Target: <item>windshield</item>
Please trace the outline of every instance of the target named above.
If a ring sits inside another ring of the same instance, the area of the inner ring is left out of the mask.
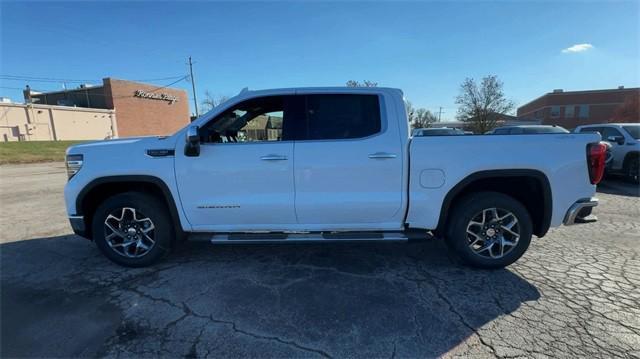
[[[640,139],[640,125],[628,125],[626,126],[622,126],[624,130],[626,130],[629,134],[632,137],[637,140]]]

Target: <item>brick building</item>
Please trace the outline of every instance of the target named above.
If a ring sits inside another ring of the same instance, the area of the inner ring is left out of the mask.
[[[183,90],[136,82],[109,78],[105,78],[102,85],[94,86],[82,85],[76,89],[51,92],[35,92],[28,88],[24,90],[25,102],[35,104],[79,107],[115,110],[117,121],[117,128],[112,131],[120,137],[155,135],[169,135],[190,123],[187,92]]]
[[[541,124],[558,125],[571,129],[579,125],[599,123],[606,123],[613,119],[614,112],[631,97],[640,97],[640,88],[625,88],[621,86],[616,89],[590,90],[584,91],[565,91],[558,89],[539,97],[517,109],[517,118],[523,120],[538,120]]]

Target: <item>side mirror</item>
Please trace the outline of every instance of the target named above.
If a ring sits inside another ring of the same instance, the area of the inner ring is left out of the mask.
[[[614,142],[618,144],[619,145],[623,145],[625,141],[625,140],[623,136],[609,136],[607,139],[607,141],[612,142]]]
[[[188,126],[186,134],[186,142],[184,152],[186,156],[193,157],[199,156],[200,152],[200,145],[199,126]]]

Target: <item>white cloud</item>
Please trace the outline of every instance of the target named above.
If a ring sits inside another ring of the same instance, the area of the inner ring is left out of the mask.
[[[562,50],[562,53],[575,53],[587,51],[594,48],[595,47],[591,44],[587,43],[582,43],[584,44],[576,44]]]

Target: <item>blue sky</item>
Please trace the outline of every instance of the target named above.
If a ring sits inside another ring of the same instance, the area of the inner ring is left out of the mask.
[[[190,55],[194,58],[196,82],[200,99],[205,89],[216,95],[233,95],[246,86],[252,89],[300,86],[341,86],[349,79],[377,81],[381,86],[400,87],[413,104],[436,112],[441,105],[444,109],[443,119],[451,119],[455,114],[454,99],[464,78],[495,74],[504,82],[507,96],[520,105],[555,88],[570,90],[639,86],[640,82],[640,2],[499,2],[238,2],[232,3],[210,2],[71,2],[1,2],[1,53],[0,74],[53,78],[80,79],[100,79],[107,76],[125,79],[154,79],[187,74],[186,58]],[[21,90],[27,82],[0,80],[0,95],[22,101]],[[62,89],[61,83],[30,81],[32,89]],[[190,83],[183,81],[174,86],[190,90]],[[570,51],[561,51],[577,44],[589,44]],[[162,86],[172,80],[160,80],[154,82]]]

